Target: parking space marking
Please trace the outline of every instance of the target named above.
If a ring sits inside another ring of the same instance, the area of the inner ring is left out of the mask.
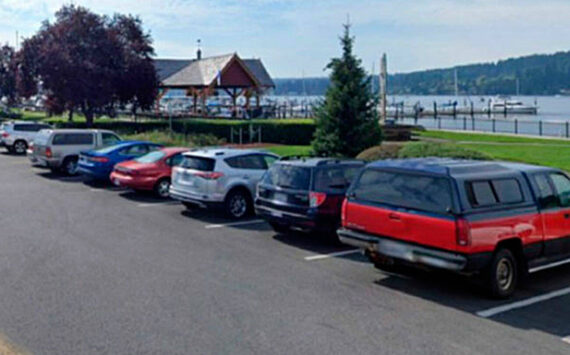
[[[360,252],[360,249],[353,249],[345,251],[337,252],[336,252],[328,254],[321,254],[305,257],[304,260],[309,261],[321,260],[323,259],[353,254]]]
[[[480,311],[476,313],[479,317],[487,318],[516,309],[527,307],[531,305],[549,300],[555,298],[570,294],[570,287],[555,291],[542,295],[534,297],[528,299],[497,307],[491,308],[486,310]]]
[[[257,220],[245,221],[239,222],[235,222],[220,224],[214,224],[206,225],[205,228],[208,229],[224,228],[225,227],[238,226],[252,224],[256,224],[263,223],[266,221],[259,219]]]
[[[148,203],[140,203],[136,205],[139,207],[149,207],[165,205],[178,205],[181,203],[177,201],[158,201],[160,202]]]
[[[562,338],[562,341],[568,344],[570,344],[570,336],[569,336]]]

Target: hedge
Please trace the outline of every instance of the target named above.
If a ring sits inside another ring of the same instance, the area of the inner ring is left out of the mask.
[[[177,120],[173,122],[173,130],[178,133],[189,134],[211,134],[224,139],[228,142],[232,142],[232,127],[234,132],[233,141],[239,143],[239,130],[242,129],[242,142],[246,143],[250,141],[250,126],[255,130],[261,128],[263,142],[292,145],[309,145],[313,137],[315,125],[311,119],[294,119],[274,120],[270,119],[246,121],[240,120],[212,119],[191,119],[189,120]],[[170,122],[161,120],[143,121],[139,122],[112,120],[100,120],[95,122],[94,127],[96,128],[112,130],[122,134],[130,134],[161,130],[167,130]],[[86,128],[85,122],[56,122],[56,128]],[[254,131],[253,141],[257,141],[258,137]]]

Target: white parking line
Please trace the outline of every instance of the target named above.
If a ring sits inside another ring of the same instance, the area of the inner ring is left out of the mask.
[[[570,344],[570,336],[569,336],[562,338],[562,341],[568,344]]]
[[[164,205],[177,205],[181,203],[177,201],[157,201],[159,202],[151,203],[140,203],[136,205],[139,207],[150,207]]]
[[[360,252],[360,249],[354,249],[350,250],[332,253],[328,254],[322,254],[310,256],[303,258],[307,261],[311,261],[320,260],[328,258],[346,255],[354,254]]]
[[[244,221],[240,222],[236,222],[220,224],[214,224],[206,225],[205,228],[208,229],[222,228],[227,227],[244,225],[264,223],[266,221],[262,220],[258,219],[259,220]]]
[[[516,309],[523,308],[531,305],[549,300],[555,298],[570,294],[570,287],[559,290],[551,292],[540,296],[533,297],[528,299],[497,307],[491,308],[486,310],[480,311],[476,313],[479,317],[487,318],[503,313]]]

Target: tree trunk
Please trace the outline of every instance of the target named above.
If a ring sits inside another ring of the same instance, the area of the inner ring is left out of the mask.
[[[91,128],[93,127],[93,123],[94,117],[93,110],[88,103],[83,103],[82,106],[82,110],[85,116],[86,122],[86,126],[87,128]]]
[[[134,103],[132,105],[132,116],[134,120],[135,124],[137,121],[137,105],[138,104]]]
[[[70,122],[74,121],[73,120],[74,109],[72,108],[70,108],[68,112],[68,121]]]

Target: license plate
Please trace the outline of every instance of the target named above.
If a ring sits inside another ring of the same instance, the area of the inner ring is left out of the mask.
[[[276,211],[271,211],[271,215],[275,217],[282,217],[283,215],[283,213]]]
[[[113,183],[115,184],[113,185],[120,186],[120,180],[118,179],[114,179]]]
[[[274,200],[279,201],[277,202],[282,202],[286,203],[288,201],[288,197],[287,194],[281,193],[276,192],[274,195]]]

